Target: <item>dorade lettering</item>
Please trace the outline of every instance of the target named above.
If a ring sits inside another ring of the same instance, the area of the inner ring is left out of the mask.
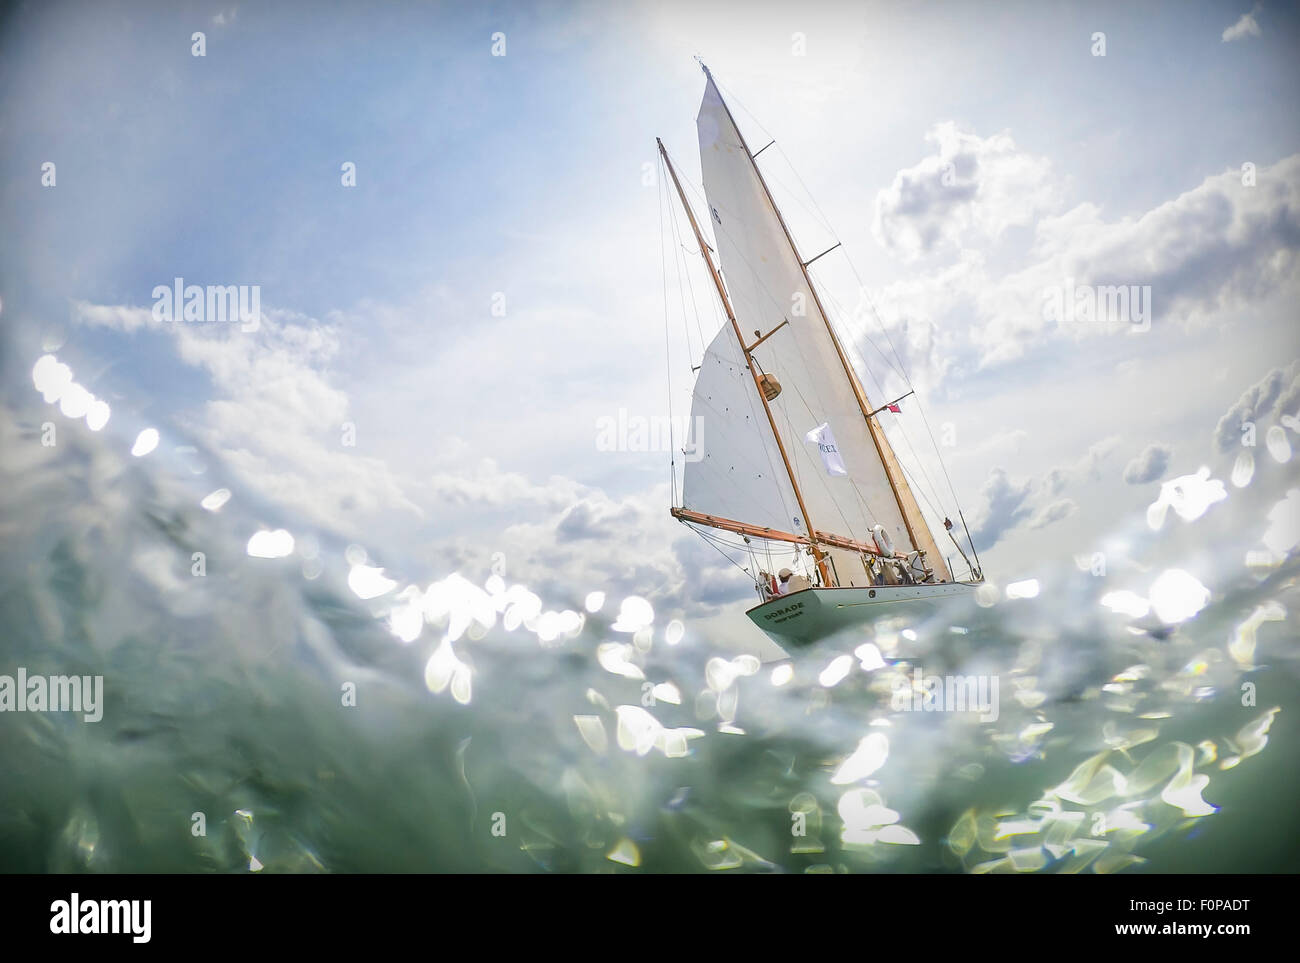
[[[800,610],[804,607],[804,603],[801,601],[781,608],[769,613],[765,613],[764,618],[769,621],[783,616],[787,616]]]

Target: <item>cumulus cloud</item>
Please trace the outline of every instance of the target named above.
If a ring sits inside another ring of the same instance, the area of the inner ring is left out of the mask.
[[[448,506],[468,506],[502,508],[514,506],[525,506],[552,511],[562,510],[572,505],[591,490],[563,476],[552,476],[544,483],[535,483],[521,473],[502,470],[494,458],[482,458],[478,462],[464,466],[455,472],[447,471],[435,473],[427,483],[416,486],[412,493]]]
[[[1257,4],[1251,11],[1243,15],[1233,24],[1223,31],[1221,42],[1230,42],[1250,36],[1260,36],[1261,32],[1255,17],[1260,12],[1260,8]]]
[[[1028,529],[1040,529],[1065,519],[1076,513],[1080,507],[1074,499],[1062,496],[1062,492],[1072,484],[1101,479],[1103,465],[1120,444],[1119,436],[1108,436],[1094,443],[1073,463],[1052,468],[1036,481],[1032,478],[1018,482],[1011,480],[1004,468],[998,467],[991,471],[982,490],[985,506],[972,527],[972,534],[981,552],[991,548],[1014,529],[1024,524]],[[1025,433],[1016,431],[993,436],[997,439],[1016,441]]]
[[[1075,513],[1078,509],[1078,505],[1072,498],[1061,498],[1042,507],[1031,517],[1027,526],[1032,529],[1040,529],[1063,519]]]
[[[614,520],[618,513],[589,502],[581,502],[567,510],[556,525],[555,530],[557,539],[562,542],[601,539],[608,531],[608,523]]]
[[[881,244],[908,260],[947,246],[958,246],[966,237],[997,238],[1008,226],[1029,223],[1040,211],[1054,209],[1062,202],[1047,160],[1021,151],[1007,132],[985,138],[961,130],[953,122],[934,125],[925,137],[937,150],[916,165],[898,172],[890,186],[878,194],[873,229]]]
[[[727,560],[669,516],[670,494],[666,483],[644,493],[615,499],[600,490],[588,490],[579,502],[553,512],[538,512],[527,521],[507,526],[492,542],[505,551],[512,579],[520,579],[547,597],[570,597],[578,601],[590,590],[642,595],[657,607],[666,606],[690,615],[714,614],[718,605],[743,599],[753,588],[744,576]]]
[[[359,522],[358,517],[393,510],[424,518],[424,512],[411,498],[404,483],[383,460],[362,454],[344,441],[351,421],[348,395],[331,382],[327,370],[339,347],[336,331],[307,318],[284,312],[271,312],[256,335],[198,325],[177,325],[180,359],[209,373],[215,396],[204,405],[204,419],[194,428],[207,443],[224,454],[224,460],[271,497],[298,505],[320,523],[352,530]]]
[[[1010,531],[1031,515],[1031,508],[1028,503],[1033,489],[1033,481],[1013,482],[1004,469],[998,466],[991,471],[981,492],[986,505],[972,527],[971,536],[977,547],[982,550],[989,550]]]
[[[1116,436],[1108,436],[1090,445],[1086,452],[1073,464],[1055,467],[1048,472],[1044,480],[1045,489],[1051,494],[1058,494],[1070,484],[1082,480],[1096,480],[1100,478],[1102,464],[1120,446],[1120,438]]]
[[[1159,479],[1167,471],[1172,455],[1172,448],[1166,444],[1154,443],[1145,448],[1142,452],[1127,464],[1123,472],[1123,480],[1129,484],[1145,484]]]
[[[1139,216],[1107,221],[1095,205],[1082,204],[1061,215],[1038,221],[1031,265],[1010,274],[977,295],[978,322],[971,334],[986,365],[1023,356],[1028,345],[1055,331],[1076,336],[1103,331],[1136,330],[1125,318],[1105,316],[1106,324],[1084,325],[1063,323],[1052,317],[1047,304],[1063,291],[1090,287],[1123,288],[1139,297],[1149,287],[1150,325],[1201,322],[1216,312],[1259,301],[1296,282],[1300,239],[1300,153],[1255,171],[1255,185],[1246,187],[1242,171],[1232,170],[1208,177],[1199,185]]]
[[[258,331],[245,331],[233,324],[155,323],[148,308],[77,303],[73,320],[130,332],[148,324],[174,339],[179,360],[208,374],[212,393],[202,407],[202,417],[184,425],[222,457],[223,463],[263,495],[295,506],[319,524],[341,531],[354,531],[358,516],[393,510],[421,519],[425,513],[408,495],[405,484],[382,460],[363,455],[343,442],[350,411],[347,393],[332,383],[327,369],[340,348],[335,330],[310,318],[284,311],[265,312]]]
[[[859,291],[857,303],[849,316],[835,318],[869,370],[894,369],[896,351],[909,378],[909,388],[914,386],[923,393],[938,385],[948,375],[956,345],[955,335],[966,325],[970,293],[987,284],[982,257],[977,251],[964,250],[957,261],[936,271],[899,276],[883,287]],[[878,360],[885,351],[888,362],[883,366]]]
[[[1257,421],[1271,414],[1275,417],[1294,413],[1300,405],[1300,361],[1293,361],[1285,368],[1273,368],[1260,381],[1248,388],[1220,419],[1216,425],[1213,435],[1214,444],[1219,451],[1226,452],[1240,442],[1243,423]]]
[[[345,426],[353,420],[348,393],[338,386],[330,370],[340,352],[339,325],[280,310],[265,312],[260,329],[250,332],[233,325],[155,322],[149,308],[74,302],[73,320],[129,333],[147,326],[173,339],[181,362],[208,372],[212,393],[203,406],[201,419],[187,426],[223,457],[223,462],[267,496],[296,505],[317,523],[348,532],[369,515],[390,510],[420,520],[471,504],[480,509],[525,506],[542,511],[560,511],[581,500],[587,488],[557,475],[538,484],[521,474],[502,470],[492,458],[457,459],[457,470],[437,472],[422,479],[396,474],[387,463],[344,443]],[[464,456],[465,443],[449,438],[442,448]]]
[[[207,374],[211,393],[184,427],[221,457],[222,465],[261,496],[290,505],[326,529],[369,541],[379,521],[426,526],[439,569],[487,570],[496,551],[504,552],[511,577],[548,596],[575,604],[593,587],[618,595],[638,594],[686,615],[712,614],[720,604],[743,598],[751,586],[732,565],[668,516],[670,494],[666,484],[616,501],[602,491],[558,475],[537,482],[521,473],[503,470],[492,457],[468,461],[469,446],[452,437],[444,445],[455,468],[416,478],[342,443],[342,426],[354,418],[348,393],[338,385],[332,367],[341,351],[337,325],[285,311],[269,310],[257,332],[245,332],[230,324],[154,324],[148,308],[81,304],[74,313],[75,320],[129,332],[148,325],[173,339],[180,361]],[[473,539],[451,525],[470,508],[478,531]]]
[[[706,547],[698,536],[692,535],[680,538],[673,543],[674,556],[681,570],[685,591],[683,595],[692,614],[708,614],[752,598],[754,593],[751,585],[724,557]]]

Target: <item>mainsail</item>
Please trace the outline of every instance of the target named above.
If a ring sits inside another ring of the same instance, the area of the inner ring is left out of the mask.
[[[833,563],[833,577],[838,585],[871,585],[861,553],[818,537],[825,532],[843,542],[871,543],[873,526],[883,526],[898,551],[922,550],[937,579],[949,580],[949,574],[883,431],[868,418],[868,400],[827,320],[803,264],[744,141],[710,75],[697,121],[704,186],[727,295],[737,325],[725,324],[706,351],[695,387],[692,410],[694,452],[683,473],[683,508],[806,537],[823,544]],[[805,437],[825,424],[836,441],[846,474],[830,474],[821,451]],[[774,375],[782,389],[765,407],[746,357],[764,374]],[[746,352],[735,330],[755,333]]]

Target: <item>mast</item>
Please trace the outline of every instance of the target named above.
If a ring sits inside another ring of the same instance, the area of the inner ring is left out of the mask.
[[[883,434],[883,430],[871,416],[871,408],[863,388],[846,355],[820,299],[808,271],[809,262],[804,261],[769,188],[721,92],[717,91],[719,100],[739,138],[743,149],[797,261],[808,289],[821,316],[833,347],[856,399],[912,544],[926,553],[935,572],[951,578],[917,503],[902,473],[901,466]],[[701,68],[716,91],[717,86],[707,66],[700,60]],[[918,537],[918,527],[925,539]]]
[[[655,139],[692,228],[701,252],[743,354],[788,476],[805,526],[809,534],[808,541],[825,585],[831,585],[831,577],[817,538],[817,533],[809,516],[797,479],[790,462],[751,355],[752,346],[747,347],[721,278],[709,253],[710,249],[704,239],[692,210],[688,203],[674,167],[660,139]]]

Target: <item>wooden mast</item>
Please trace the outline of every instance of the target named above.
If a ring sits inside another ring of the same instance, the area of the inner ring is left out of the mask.
[[[820,547],[800,489],[754,364],[728,297],[720,275],[709,254],[710,249],[704,239],[692,210],[688,203],[674,167],[660,139],[656,138],[657,145],[668,170],[692,228],[701,252],[743,354],[783,462],[801,513],[804,525],[810,535],[808,541],[822,577],[822,584],[828,586],[832,584],[830,571],[825,561],[825,554]]]
[[[808,263],[804,262],[786,223],[728,106],[718,90],[718,98],[739,138],[743,149],[782,229],[803,275],[808,289],[821,316],[869,431],[912,544],[918,548],[926,550],[934,570],[951,578],[915,499],[901,471],[901,467],[883,435],[883,431],[870,415],[871,408],[861,384],[847,358],[820,300],[808,271]],[[707,66],[701,60],[699,64],[716,91],[717,86]],[[917,523],[924,533],[928,544],[923,546],[916,530]]]

